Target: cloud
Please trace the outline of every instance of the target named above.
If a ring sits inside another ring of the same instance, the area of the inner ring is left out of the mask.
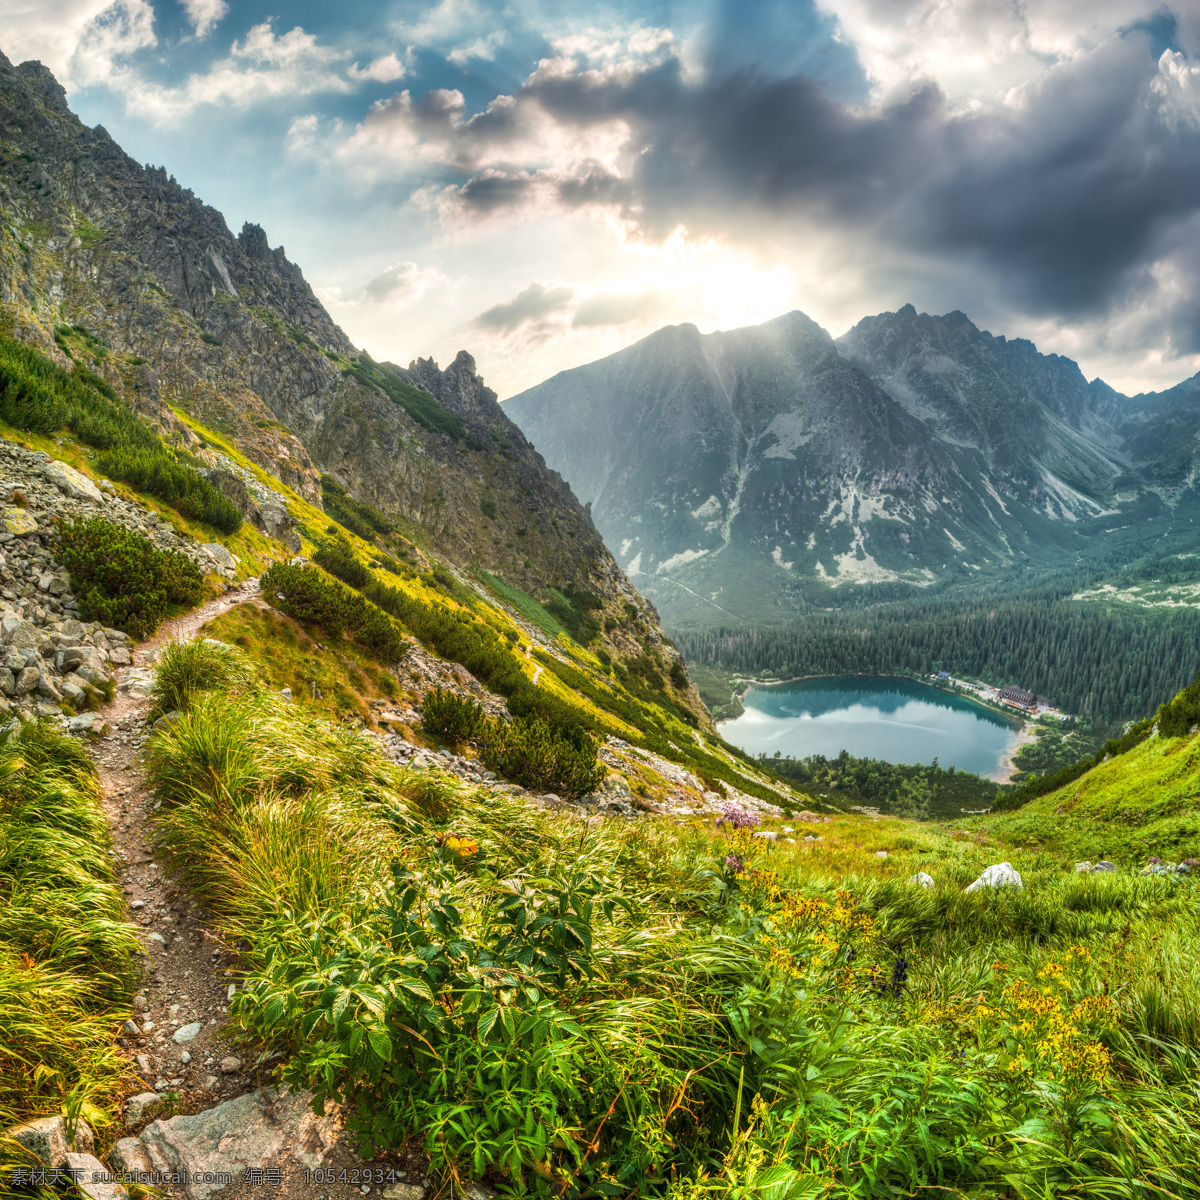
[[[752,72],[690,74],[675,40],[651,38],[649,51],[582,38],[559,44],[517,88],[472,113],[460,91],[406,92],[377,107],[356,133],[360,150],[368,146],[466,176],[427,191],[445,221],[589,208],[615,216],[634,236],[661,240],[681,225],[694,233],[759,244],[802,236],[815,226],[844,238],[854,253],[909,253],[985,279],[1000,297],[1026,311],[1084,316],[1118,305],[1165,274],[1149,271],[1200,208],[1200,61],[1173,49],[1154,59],[1154,37],[1144,29],[1080,39],[1046,24],[1019,35],[1003,23],[988,35],[994,5],[955,5],[964,38],[974,13],[998,58],[1042,54],[1061,41],[1060,57],[987,103],[960,103],[931,77],[854,106],[835,99],[808,75],[771,78]],[[1124,18],[1140,8],[1113,5]]]
[[[375,59],[365,69],[361,69],[355,64],[348,69],[347,75],[356,81],[364,81],[368,80],[385,83],[393,82],[403,77],[407,71],[394,52]]]
[[[193,26],[195,34],[198,38],[204,38],[224,17],[228,11],[226,0],[179,0]]]
[[[464,66],[471,60],[493,61],[499,48],[508,41],[507,31],[500,29],[475,39],[467,45],[456,47],[447,56],[448,61],[459,66]]]
[[[566,286],[549,287],[535,281],[509,301],[495,305],[476,317],[473,322],[480,328],[511,334],[523,326],[534,325],[537,331],[544,331],[548,324],[548,318],[564,312],[569,306],[575,294],[574,289]]]
[[[361,299],[367,302],[391,306],[401,306],[420,298],[432,284],[443,280],[441,273],[435,270],[423,269],[413,262],[407,261],[390,266],[370,280],[362,289]]]
[[[94,16],[80,34],[67,68],[67,79],[72,84],[86,86],[90,84],[110,82],[116,73],[114,64],[121,59],[158,44],[154,29],[154,10],[146,0],[117,0]]]

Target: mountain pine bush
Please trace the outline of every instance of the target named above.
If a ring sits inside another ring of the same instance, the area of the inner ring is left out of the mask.
[[[296,566],[276,563],[261,578],[262,593],[273,605],[303,624],[318,624],[334,640],[344,635],[374,657],[389,665],[400,661],[407,652],[407,645],[400,630],[379,607],[313,566]]]
[[[573,798],[594,791],[606,774],[608,769],[598,761],[599,741],[582,731],[574,737],[536,717],[487,723],[481,737],[482,754],[488,768],[531,790],[554,793],[565,798]]]
[[[425,693],[422,702],[423,709],[422,724],[426,733],[458,741],[468,740],[476,734],[486,717],[482,705],[439,687]]]
[[[70,572],[71,584],[84,620],[96,620],[141,639],[150,634],[162,620],[171,605],[196,605],[203,596],[203,580],[199,567],[180,552],[159,550],[147,538],[103,518],[95,517],[88,520],[64,523],[59,527],[56,554]]]
[[[194,469],[177,461],[150,427],[119,402],[112,386],[79,363],[70,373],[41,353],[0,334],[0,419],[15,428],[46,435],[67,429],[84,444],[103,451],[99,464],[105,474],[165,501],[186,517],[206,522],[222,532],[233,533],[243,521],[235,506]]]

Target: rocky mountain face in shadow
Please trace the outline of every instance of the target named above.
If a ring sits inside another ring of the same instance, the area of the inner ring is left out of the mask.
[[[72,325],[101,348],[97,371],[179,443],[203,458],[207,451],[182,419],[189,415],[228,438],[251,460],[319,506],[322,474],[402,523],[414,538],[463,566],[486,569],[544,600],[552,588],[591,593],[604,603],[597,617],[615,625],[613,648],[640,652],[645,641],[660,642],[655,611],[630,585],[567,483],[551,469],[500,407],[464,351],[445,369],[421,358],[406,368],[375,362],[355,348],[326,312],[299,269],[258,225],[246,224],[235,237],[222,216],[160,168],[136,164],[101,127],[88,128],[70,111],[63,88],[38,62],[14,66],[0,54],[0,319],[8,330],[69,365],[55,342],[55,330]]]
[[[1083,562],[1128,562],[1169,528],[1182,529],[1198,506],[1191,480],[1200,407],[1200,382],[1193,380],[1155,396],[1123,397],[1099,380],[1088,383],[1074,361],[980,330],[963,314],[921,315],[912,306],[865,319],[836,341],[799,311],[754,327],[702,336],[693,325],[664,328],[617,354],[554,377],[503,405],[592,509],[598,526],[628,572],[675,625],[781,620],[808,606],[833,603],[867,584],[877,593],[1053,570]]]

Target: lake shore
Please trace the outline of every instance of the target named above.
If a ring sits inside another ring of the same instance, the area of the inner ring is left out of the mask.
[[[999,784],[1011,784],[1014,775],[1020,770],[1013,761],[1023,747],[1036,741],[1038,736],[1036,728],[1029,722],[1024,722],[1018,732],[1016,741],[1012,747],[1003,754],[995,771],[982,777]]]

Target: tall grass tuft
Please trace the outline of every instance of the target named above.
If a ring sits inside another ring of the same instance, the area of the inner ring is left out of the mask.
[[[213,639],[174,641],[162,649],[157,662],[151,693],[154,703],[151,716],[188,709],[193,696],[200,692],[218,690],[239,693],[253,689],[258,681],[257,671],[252,661],[242,650]]]
[[[124,916],[124,902],[114,881],[107,824],[98,807],[99,784],[82,748],[47,721],[25,724],[17,734],[0,740],[0,898],[0,1109],[19,1119],[82,1104],[111,1102],[117,1095],[125,1065],[112,1040],[127,1005],[137,980],[140,946]]]

